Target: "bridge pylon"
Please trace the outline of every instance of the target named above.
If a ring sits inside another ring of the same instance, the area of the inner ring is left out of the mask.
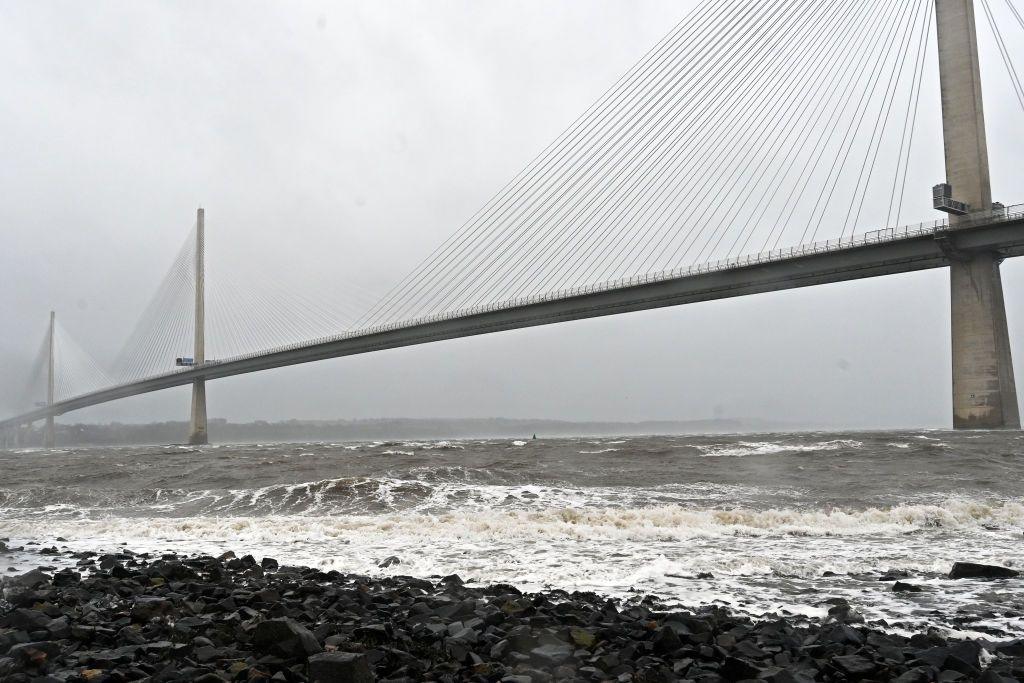
[[[204,260],[205,242],[204,229],[205,213],[203,208],[198,208],[197,213],[195,269],[194,364],[200,367],[205,361],[205,309],[204,305],[205,295]],[[208,443],[205,379],[201,378],[193,381],[191,408],[190,431],[188,443],[192,445],[204,445]]]
[[[47,393],[46,400],[47,406],[52,406],[54,402],[55,384],[55,312],[51,310],[50,315],[48,334],[48,360]],[[55,430],[54,417],[50,415],[46,417],[43,434],[43,447],[52,449],[55,445]]]
[[[1021,428],[1000,273],[1000,253],[963,251],[956,246],[954,232],[950,251],[953,423],[955,429]],[[950,216],[951,227],[970,219],[972,213],[991,211],[992,201],[974,8],[974,0],[935,0],[946,171],[948,183],[956,200],[967,204],[967,214]]]

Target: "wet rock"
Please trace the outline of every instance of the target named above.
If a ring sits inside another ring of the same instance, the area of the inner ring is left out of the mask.
[[[323,653],[310,656],[308,662],[308,676],[310,683],[371,683],[376,680],[364,654],[347,653]]]
[[[139,596],[135,601],[131,609],[131,618],[133,621],[145,623],[168,614],[172,609],[173,605],[169,600],[155,596]]]
[[[579,647],[591,649],[596,643],[596,636],[588,630],[577,627],[570,628],[570,636],[574,644]]]
[[[539,660],[545,664],[554,665],[560,664],[572,656],[572,648],[567,645],[553,644],[546,644],[533,649],[530,652],[533,658]]]
[[[912,584],[899,581],[896,581],[892,589],[893,592],[904,593],[918,593],[924,590],[922,587]]]
[[[662,626],[656,633],[652,642],[653,646],[654,652],[661,655],[667,654],[680,648],[683,644],[679,636],[673,628],[666,626]]]
[[[157,559],[122,552],[102,557],[106,570],[85,565],[75,577],[63,571],[28,579],[27,587],[5,583],[0,609],[0,679],[5,683],[108,681],[328,681],[499,681],[513,676],[534,681],[717,681],[762,680],[771,683],[809,683],[815,680],[984,681],[995,683],[1024,678],[1024,645],[1021,641],[987,645],[945,637],[935,630],[908,638],[850,620],[848,600],[834,597],[823,602],[834,612],[825,623],[773,617],[759,622],[713,607],[665,613],[653,596],[617,602],[589,593],[557,591],[527,595],[508,585],[469,589],[454,575],[436,583],[407,577],[369,578],[299,567],[277,567],[266,559],[163,556]]]
[[[48,662],[53,660],[61,651],[60,645],[56,642],[46,641],[21,643],[12,646],[7,654],[14,662],[16,666],[40,668],[45,667]]]
[[[44,613],[35,609],[21,608],[17,608],[0,620],[0,625],[22,630],[29,631],[45,630],[51,622],[51,618]]]
[[[978,578],[1013,578],[1019,576],[1020,573],[1016,570],[1005,567],[994,565],[989,565],[966,562],[955,562],[949,575],[949,579]]]
[[[401,564],[401,561],[399,557],[393,555],[388,557],[381,561],[378,565],[379,568],[387,568],[391,566]]]
[[[300,658],[321,652],[322,649],[314,636],[308,629],[288,618],[265,621],[258,624],[253,634],[253,643],[259,651],[285,658]]]
[[[832,659],[832,663],[845,674],[852,677],[864,677],[870,675],[877,669],[877,665],[871,660],[865,657],[858,655],[845,655],[843,656],[837,656]]]
[[[10,585],[28,589],[33,589],[49,583],[51,577],[44,572],[34,568],[33,570],[15,577],[6,579],[6,582]]]

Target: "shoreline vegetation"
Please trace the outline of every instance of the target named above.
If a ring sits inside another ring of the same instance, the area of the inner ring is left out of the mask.
[[[634,436],[657,434],[667,435],[745,433],[762,433],[774,431],[792,431],[795,426],[750,418],[621,422],[494,418],[443,418],[429,419],[395,418],[341,420],[313,420],[259,421],[238,423],[219,418],[208,421],[214,443],[360,441],[409,439],[528,438],[535,434],[542,438]],[[184,420],[152,423],[56,424],[56,442],[63,446],[98,446],[178,444],[188,432],[189,425]],[[21,444],[26,447],[37,447],[43,444],[42,427],[37,427],[23,431]]]
[[[122,550],[113,555],[35,547],[8,548],[0,541],[0,550],[39,554],[41,568],[0,578],[0,683],[115,681],[312,681],[320,683],[386,681],[468,681],[522,683],[554,681],[766,681],[773,683],[821,681],[980,681],[998,683],[1024,678],[1024,640],[1005,642],[948,639],[935,629],[905,637],[869,627],[844,599],[821,599],[830,606],[828,619],[814,622],[794,615],[769,616],[755,621],[713,606],[692,610],[669,609],[652,596],[617,602],[595,594],[554,590],[530,595],[506,584],[471,588],[459,576],[374,578],[281,565],[272,558],[159,555]],[[960,564],[956,570],[973,580],[999,580],[1012,570]]]

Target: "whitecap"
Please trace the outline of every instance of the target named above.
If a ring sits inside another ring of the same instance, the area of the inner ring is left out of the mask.
[[[767,455],[787,453],[794,453],[832,451],[844,449],[859,449],[864,445],[860,441],[845,439],[838,439],[808,444],[795,444],[776,442],[742,442],[736,444],[697,446],[703,457],[743,457],[753,455]]]

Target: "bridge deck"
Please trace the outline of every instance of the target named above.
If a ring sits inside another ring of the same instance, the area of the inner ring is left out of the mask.
[[[191,383],[198,379],[214,379],[320,360],[515,329],[829,283],[948,266],[957,251],[992,250],[1006,257],[1024,255],[1024,207],[1013,207],[952,228],[944,222],[871,232],[846,240],[836,240],[701,265],[688,269],[661,273],[546,294],[542,296],[352,332],[167,373],[81,395],[0,421],[0,430],[114,400]]]

